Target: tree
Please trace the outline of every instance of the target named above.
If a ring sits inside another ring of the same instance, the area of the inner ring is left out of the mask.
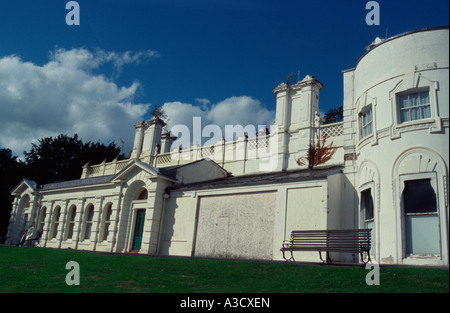
[[[116,158],[120,160],[125,158],[120,149],[113,143],[107,145],[91,142],[83,143],[76,134],[72,137],[62,134],[54,138],[50,137],[40,139],[37,144],[33,144],[29,152],[24,152],[25,158],[25,162],[18,160],[17,156],[13,156],[11,149],[0,149],[0,243],[2,243],[6,235],[13,198],[9,192],[24,178],[32,180],[39,184],[44,184],[56,181],[78,179],[81,177],[82,166],[87,163],[98,164],[105,160],[109,162]]]
[[[11,205],[13,198],[10,194],[10,192],[22,179],[25,172],[25,164],[18,160],[17,156],[13,156],[12,151],[9,149],[2,148],[0,151],[0,244],[4,242],[6,235],[10,217]]]
[[[63,180],[79,179],[81,175],[82,166],[87,163],[95,164],[100,163],[105,160],[109,162],[116,158],[119,159],[125,159],[124,155],[120,153],[120,148],[113,143],[111,143],[107,146],[103,144],[90,142],[84,143],[79,139],[77,133],[72,137],[62,134],[57,137],[48,137],[40,139],[38,144],[32,144],[32,149],[28,152],[24,152],[27,168],[29,174],[28,178],[33,180],[40,184]]]
[[[325,135],[320,139],[317,133],[316,138],[316,144],[309,144],[306,157],[302,157],[296,160],[297,164],[300,166],[308,164],[308,166],[311,170],[315,166],[320,165],[318,164],[323,164],[330,160],[338,148],[333,147],[333,142],[327,145],[326,143],[327,135]]]
[[[327,112],[325,113],[324,118],[323,124],[329,124],[343,121],[343,106],[341,105],[340,107],[331,109]]]
[[[285,80],[285,84],[288,86],[292,85],[295,81],[295,75],[293,72],[288,75],[287,76]]]
[[[154,108],[150,113],[153,117],[158,118],[164,120],[166,120],[168,116],[167,115],[164,110],[162,106],[158,106],[158,105],[154,107]]]

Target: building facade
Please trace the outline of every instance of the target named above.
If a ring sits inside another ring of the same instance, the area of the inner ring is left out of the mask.
[[[449,103],[448,26],[414,31],[383,40],[375,39],[353,69],[344,71],[344,121],[323,126],[318,118],[320,90],[324,87],[315,77],[309,75],[294,85],[281,84],[273,90],[276,95],[276,117],[270,132],[263,130],[254,137],[240,136],[234,141],[219,141],[212,145],[175,149],[177,139],[162,132],[164,122],[158,119],[137,123],[133,150],[130,159],[95,165],[84,165],[81,179],[38,186],[35,182],[24,180],[12,191],[14,198],[7,240],[14,245],[30,224],[43,233],[39,244],[44,247],[116,252],[136,252],[145,254],[276,260],[282,260],[281,245],[293,230],[372,228],[372,259],[382,264],[407,264],[448,265],[448,225]],[[309,145],[324,137],[336,150],[326,163],[312,167],[296,162],[306,156]],[[317,253],[297,252],[295,260],[318,261]],[[331,255],[335,259],[357,263],[358,255],[344,254]]]

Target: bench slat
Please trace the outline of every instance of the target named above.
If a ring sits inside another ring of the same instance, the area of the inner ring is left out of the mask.
[[[284,258],[284,251],[291,251],[291,258],[293,260],[292,251],[312,251],[327,252],[327,263],[331,263],[328,252],[357,252],[361,254],[361,259],[363,251],[370,254],[371,241],[370,234],[372,229],[345,229],[341,230],[295,230],[291,232],[290,240],[284,240],[281,249]]]

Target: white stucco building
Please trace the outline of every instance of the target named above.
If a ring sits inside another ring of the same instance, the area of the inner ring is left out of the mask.
[[[319,110],[319,92],[324,86],[311,75],[294,85],[281,84],[273,90],[276,95],[276,118],[269,134],[264,131],[254,138],[243,136],[232,142],[220,141],[212,146],[193,146],[189,149],[169,151],[174,138],[162,133],[164,123],[157,119],[137,123],[134,145],[130,160],[84,166],[81,179],[38,186],[33,181],[23,180],[12,192],[15,198],[6,240],[14,245],[30,223],[42,232],[40,246],[116,252],[135,252],[147,254],[282,260],[281,245],[292,230],[372,228],[372,259],[382,264],[411,264],[448,265],[449,213],[448,209],[449,125],[449,27],[441,27],[413,31],[383,40],[377,39],[369,46],[354,68],[344,71],[344,122],[321,126],[316,115]],[[318,135],[326,135],[337,149],[332,159],[311,169],[297,164],[296,160],[305,155],[308,145]],[[297,252],[296,260],[319,261],[317,252]],[[331,256],[344,261],[358,261],[358,255],[346,254]]]

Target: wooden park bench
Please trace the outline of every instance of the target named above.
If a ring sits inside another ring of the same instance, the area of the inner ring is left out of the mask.
[[[361,257],[361,261],[365,264],[370,261],[371,233],[371,229],[347,229],[343,230],[292,230],[290,239],[283,241],[281,250],[283,254],[283,258],[287,261],[295,262],[293,255],[293,251],[318,251],[321,260],[325,263],[332,264],[329,254],[329,252],[338,252],[359,253]],[[288,261],[285,256],[285,251],[290,251],[291,257]],[[364,262],[363,253],[367,252],[368,259]],[[322,256],[322,252],[326,252],[326,260],[323,260]]]

